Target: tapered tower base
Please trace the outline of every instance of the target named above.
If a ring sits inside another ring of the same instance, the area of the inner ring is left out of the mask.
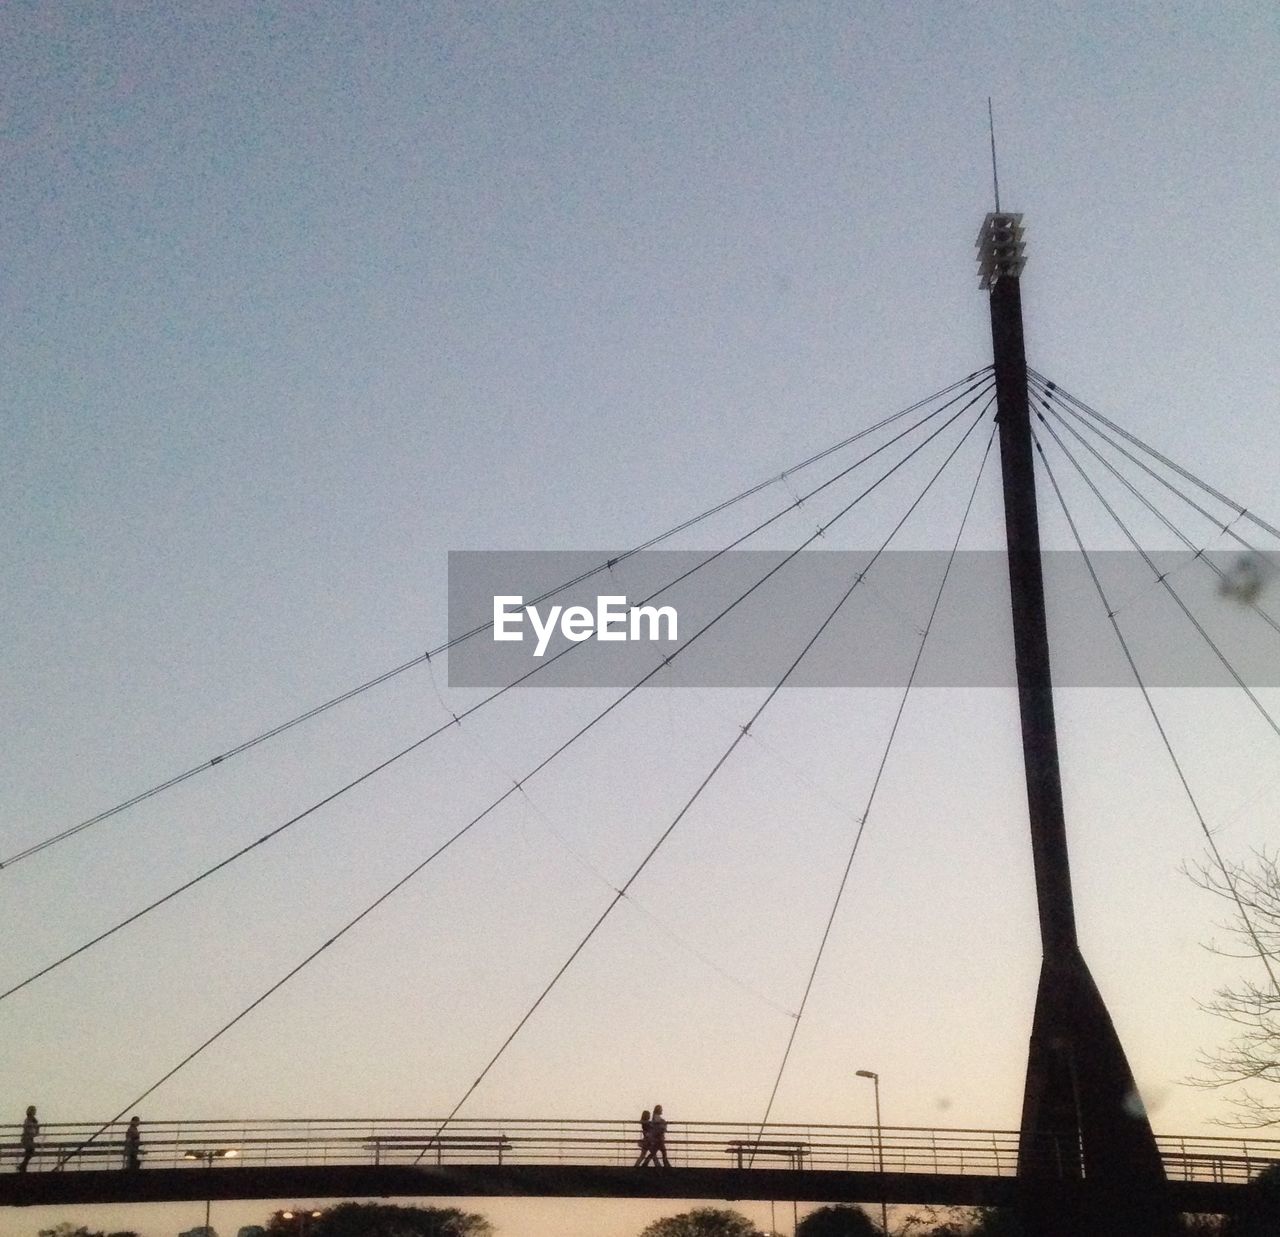
[[[1114,1232],[1133,1237],[1164,1237],[1175,1232],[1174,1216],[1166,1200],[1165,1174],[1155,1139],[1122,1047],[1100,993],[1078,948],[1042,964],[1030,1042],[1019,1151],[1019,1178],[1024,1184],[1022,1212],[1028,1237],[1077,1237]],[[1054,1183],[1083,1177],[1090,1184],[1088,1215],[1066,1215],[1054,1197]]]

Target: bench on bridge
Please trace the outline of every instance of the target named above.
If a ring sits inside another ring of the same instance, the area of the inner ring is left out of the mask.
[[[496,1154],[498,1166],[502,1165],[504,1152],[511,1150],[513,1144],[505,1134],[495,1135],[444,1135],[424,1137],[420,1135],[374,1135],[364,1142],[365,1148],[373,1150],[375,1165],[381,1164],[384,1151],[416,1152],[421,1153],[435,1152],[435,1163],[441,1164],[447,1150],[485,1151]]]
[[[750,1160],[758,1156],[768,1155],[789,1157],[793,1168],[800,1169],[804,1168],[804,1159],[809,1150],[808,1145],[803,1142],[735,1140],[730,1142],[725,1151],[736,1158],[736,1168],[743,1169]]]

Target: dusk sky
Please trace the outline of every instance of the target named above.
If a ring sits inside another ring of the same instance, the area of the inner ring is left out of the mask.
[[[1278,522],[1280,29],[1274,4],[385,3],[360,4],[19,3],[0,8],[5,313],[0,469],[3,662],[0,845],[7,857],[444,641],[449,550],[624,550],[984,366],[992,348],[973,240],[993,201],[986,98],[994,97],[1002,206],[1024,213],[1029,261],[1022,281],[1029,363],[1271,522]],[[642,693],[145,1103],[142,1118],[434,1116],[448,1112],[763,697],[762,690],[671,688]],[[899,695],[896,690],[786,690],[464,1110],[468,1116],[628,1117],[661,1100],[672,1119],[760,1120]],[[1015,701],[1012,691],[922,689],[907,707],[773,1114],[777,1120],[870,1123],[871,1091],[855,1069],[881,1074],[886,1124],[1016,1128],[1039,953]],[[616,691],[516,691],[165,908],[4,1002],[3,1120],[36,1102],[46,1122],[108,1119],[610,701]],[[1081,939],[1159,1133],[1216,1133],[1228,1097],[1184,1085],[1228,1029],[1197,1006],[1249,968],[1204,949],[1224,911],[1181,873],[1205,842],[1136,691],[1064,690],[1058,714]],[[451,688],[442,658],[0,873],[5,989],[462,711],[484,693]],[[1280,740],[1239,692],[1164,690],[1155,696],[1221,850],[1236,858],[1276,839]],[[485,1204],[505,1235],[627,1237],[669,1205]],[[948,550],[989,430],[982,427],[896,546]],[[61,1217],[164,1235],[200,1222],[196,1207],[0,1214],[0,1237],[25,1237]],[[803,491],[809,471],[675,539],[667,548],[714,550]],[[923,463],[823,547],[874,549],[929,475]],[[988,462],[964,546],[1002,544],[995,458]],[[802,508],[755,548],[791,548],[812,533],[820,513]],[[213,1218],[223,1235],[271,1208],[225,1203]],[[1096,508],[1083,523],[1093,546],[1124,545]],[[1041,483],[1046,543],[1072,544]],[[991,632],[1008,636],[1002,597],[991,598]],[[1197,545],[1232,546],[1189,516]],[[854,457],[847,452],[811,470],[814,485]]]

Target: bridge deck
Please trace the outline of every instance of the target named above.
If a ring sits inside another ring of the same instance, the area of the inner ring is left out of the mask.
[[[149,1122],[143,1124],[143,1169],[123,1171],[123,1126],[45,1125],[31,1172],[15,1173],[20,1130],[14,1125],[0,1130],[0,1205],[212,1199],[525,1195],[529,1196],[760,1199],[1002,1205],[1017,1197],[1018,1137],[1015,1131],[819,1125],[759,1125],[695,1122],[673,1124],[667,1134],[673,1169],[635,1168],[638,1130],[635,1122],[471,1118],[452,1122],[442,1131],[439,1119]],[[1280,1156],[1280,1139],[1163,1137],[1159,1141],[1178,1206],[1187,1210],[1221,1211],[1232,1194]],[[1060,1183],[1065,1198],[1087,1186],[1067,1178]],[[1052,1174],[1053,1148],[1041,1166]]]
[[[675,1168],[660,1170],[574,1165],[470,1165],[413,1167],[406,1165],[308,1166],[245,1167],[232,1172],[210,1172],[201,1168],[170,1168],[132,1173],[85,1170],[0,1176],[0,1205],[12,1206],[263,1199],[483,1197],[502,1196],[595,1198],[602,1197],[877,1203],[1010,1206],[1017,1198],[1017,1178],[974,1174],[841,1172],[836,1170]],[[1177,1209],[1190,1212],[1221,1212],[1230,1210],[1244,1183],[1174,1181],[1169,1184]],[[1086,1188],[1082,1182],[1063,1182],[1059,1184],[1064,1208]]]

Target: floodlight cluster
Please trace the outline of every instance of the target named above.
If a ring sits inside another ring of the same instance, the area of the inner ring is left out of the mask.
[[[1000,278],[1016,278],[1021,274],[1026,262],[1021,213],[993,213],[986,214],[976,242],[980,272],[980,285],[983,290],[993,288]]]

